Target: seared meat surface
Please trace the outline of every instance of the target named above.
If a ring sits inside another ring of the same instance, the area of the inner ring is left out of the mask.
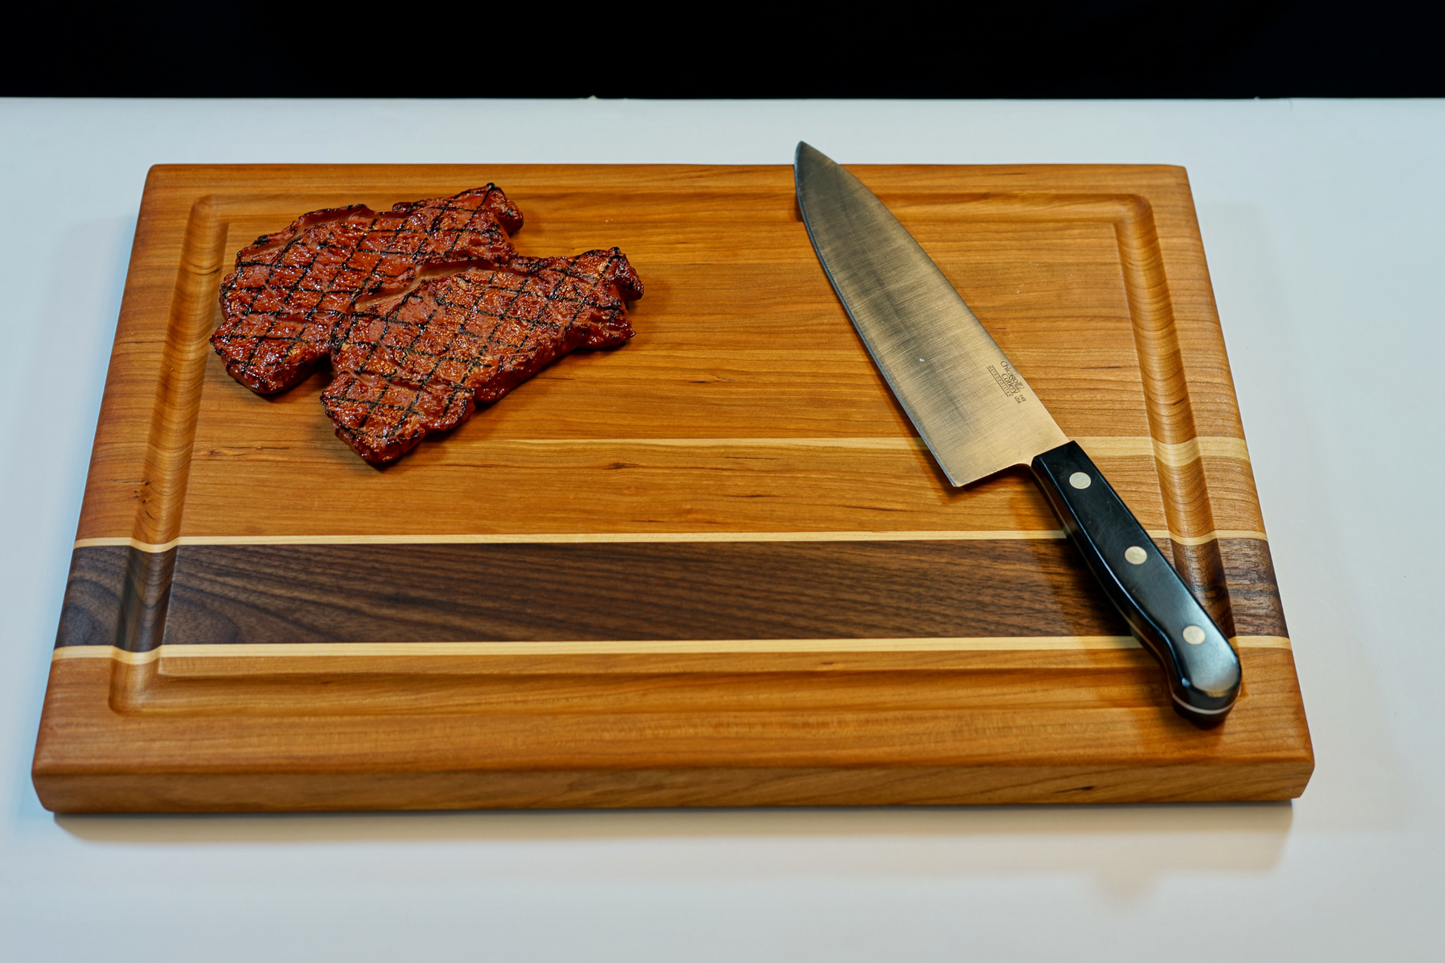
[[[491,184],[450,197],[396,204],[391,211],[378,213],[363,205],[313,212],[302,216],[284,230],[264,236],[237,254],[236,270],[222,281],[220,300],[224,319],[210,339],[232,377],[260,393],[276,393],[301,382],[327,353],[334,325],[350,314],[362,298],[405,290],[424,266],[461,262],[504,263],[516,255],[508,236],[522,226],[522,215],[500,189]]]
[[[281,392],[305,379],[317,364],[328,357],[336,375],[321,397],[338,436],[369,462],[381,465],[404,454],[427,435],[452,428],[469,418],[478,403],[492,403],[556,358],[579,348],[605,348],[621,344],[633,335],[624,302],[642,297],[642,283],[617,247],[568,257],[535,258],[518,255],[509,237],[522,226],[523,216],[499,188],[492,184],[448,197],[399,204],[380,214],[363,205],[311,212],[238,252],[235,271],[222,281],[220,296],[223,319],[210,340],[231,376],[260,394]]]
[[[476,404],[495,401],[556,358],[581,347],[602,348],[621,344],[633,335],[623,301],[640,298],[643,287],[624,255],[616,248],[560,258],[516,257],[497,267],[469,269],[447,277],[426,280],[408,294],[356,310],[335,328],[330,347],[336,375],[321,399],[340,436],[370,463],[383,463],[401,456],[428,434],[453,428],[471,415]]]

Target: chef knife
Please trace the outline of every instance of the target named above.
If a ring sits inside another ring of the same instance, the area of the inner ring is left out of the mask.
[[[1046,409],[937,266],[887,208],[857,177],[801,141],[795,154],[795,188],[804,223],[823,268],[872,357],[951,484],[960,487],[1015,465],[1027,465],[1093,576],[1139,638],[1162,663],[1176,711],[1204,727],[1221,721],[1237,699],[1241,681],[1240,661],[1227,640],[1082,448],[1065,436]]]

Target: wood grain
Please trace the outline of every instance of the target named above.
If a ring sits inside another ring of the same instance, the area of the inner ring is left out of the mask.
[[[628,676],[553,677],[551,686],[507,686],[507,699],[489,712],[485,688],[461,706],[437,687],[402,686],[382,675],[370,685],[355,683],[326,711],[292,709],[292,692],[271,678],[255,677],[243,703],[221,685],[204,686],[179,710],[141,670],[120,684],[163,700],[157,712],[127,698],[113,708],[92,693],[112,690],[107,660],[61,660],[53,668],[47,736],[41,750],[48,801],[62,811],[467,807],[478,805],[561,806],[1112,801],[1288,798],[1308,776],[1309,762],[1277,735],[1303,724],[1299,701],[1279,696],[1295,673],[1287,649],[1242,649],[1249,724],[1200,733],[1150,697],[1148,673],[1135,673],[1136,685],[1117,687],[1121,669],[999,679],[1006,702],[994,687],[974,688],[975,672],[864,676],[815,670],[793,678],[675,674]],[[1143,738],[1157,753],[1148,766],[1138,763]],[[71,751],[49,756],[50,746],[63,741]],[[394,704],[412,696],[411,712]]]
[[[1287,798],[1302,791],[1313,765],[1309,737],[1188,185],[1182,169],[1157,167],[855,167],[933,256],[1070,435],[1081,442],[1242,652],[1246,693],[1223,727],[1203,733],[1172,716],[1156,668],[1091,584],[1028,476],[1013,470],[958,491],[947,484],[870,362],[819,268],[798,217],[788,167],[155,167],[146,185],[33,768],[42,802],[60,811],[967,802]],[[238,248],[313,208],[447,195],[494,180],[528,218],[515,243],[527,255],[622,246],[647,286],[632,312],[637,338],[616,351],[575,354],[384,471],[365,465],[332,435],[318,401],[326,373],[270,400],[237,386],[208,347],[220,278]]]
[[[1060,539],[847,540],[514,544],[182,546],[159,554],[114,545],[76,549],[57,645],[103,645],[137,653],[161,646],[354,642],[695,640],[1123,636],[1130,631],[1088,577],[1071,543]],[[1187,575],[1210,593],[1205,598],[1228,634],[1286,635],[1264,544],[1227,540],[1223,546],[1235,564],[1228,570],[1215,546],[1180,547]]]

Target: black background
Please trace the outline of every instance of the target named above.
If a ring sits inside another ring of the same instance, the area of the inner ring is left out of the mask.
[[[676,4],[652,8],[618,5],[508,7],[421,5],[362,8],[266,4],[156,10],[59,6],[10,15],[0,76],[0,94],[11,96],[801,98],[1186,98],[1445,96],[1440,4],[1381,3],[1094,0],[1080,3],[1040,2],[867,5],[847,14],[841,2],[806,7]]]

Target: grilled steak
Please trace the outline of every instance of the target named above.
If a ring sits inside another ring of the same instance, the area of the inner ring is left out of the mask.
[[[336,433],[370,463],[393,461],[428,434],[452,428],[469,418],[476,403],[494,402],[554,359],[580,347],[600,348],[618,345],[633,336],[623,301],[642,297],[642,285],[622,252],[614,248],[560,258],[515,257],[505,263],[423,281],[414,291],[355,310],[337,325],[331,339],[332,364],[338,374],[321,396],[326,411],[336,425]]]
[[[396,204],[391,211],[377,213],[363,205],[313,212],[302,216],[284,230],[264,236],[237,254],[236,271],[223,279],[220,298],[224,319],[210,339],[232,377],[263,394],[282,391],[304,380],[318,361],[327,354],[333,327],[354,310],[359,299],[401,291],[410,285],[424,266],[464,262],[504,263],[516,255],[508,236],[522,226],[522,215],[500,189],[491,184],[450,197]]]

